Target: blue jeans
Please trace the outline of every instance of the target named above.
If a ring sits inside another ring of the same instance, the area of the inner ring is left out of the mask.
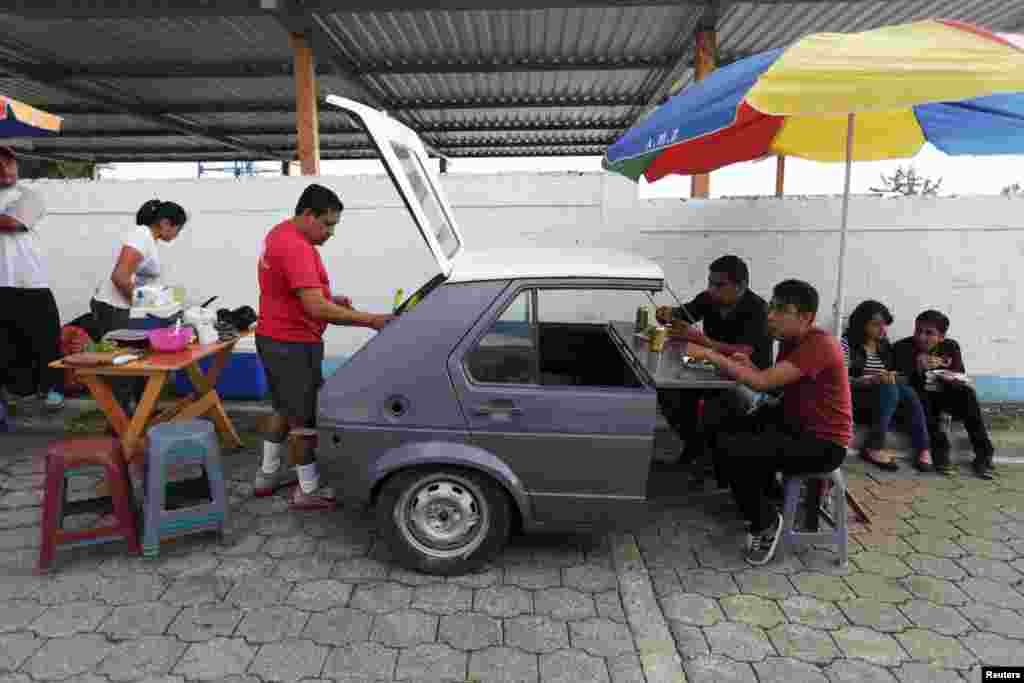
[[[910,385],[897,383],[898,384],[883,384],[857,389],[854,393],[855,407],[858,413],[871,415],[871,431],[864,445],[865,449],[876,450],[884,447],[887,432],[898,409],[902,407],[909,420],[912,445],[915,451],[930,449],[930,442],[925,413],[918,395]]]

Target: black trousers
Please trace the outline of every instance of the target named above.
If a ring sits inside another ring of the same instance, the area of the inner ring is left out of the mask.
[[[805,474],[830,472],[841,465],[846,455],[846,448],[836,443],[819,438],[788,426],[780,405],[760,409],[733,424],[737,431],[729,434],[719,433],[715,441],[721,463],[743,517],[751,523],[751,533],[755,534],[768,530],[776,520],[778,512],[766,495],[777,472],[788,474]]]
[[[30,289],[1,287],[0,292],[0,385],[8,388],[13,393],[24,395],[40,393],[45,394],[52,390],[63,392],[63,371],[49,368],[48,364],[60,358],[60,317],[55,299],[50,289]]]
[[[939,391],[920,391],[931,443],[933,462],[942,465],[949,464],[950,460],[951,445],[947,432],[941,423],[940,416],[945,413],[962,422],[968,434],[977,462],[990,462],[994,455],[994,449],[989,437],[982,415],[975,390],[971,386],[946,382]]]
[[[732,422],[744,416],[749,408],[749,401],[737,391],[721,390],[668,390],[657,390],[658,403],[670,426],[685,443],[688,453],[694,457],[705,455],[712,444],[717,432],[731,429]],[[697,406],[702,397],[705,401],[702,424],[698,424]]]

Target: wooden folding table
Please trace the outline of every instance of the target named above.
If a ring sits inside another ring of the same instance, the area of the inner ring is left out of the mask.
[[[149,351],[139,360],[117,366],[109,365],[83,366],[70,365],[61,360],[51,363],[49,367],[73,370],[88,389],[121,441],[128,462],[141,462],[145,451],[144,435],[149,427],[164,422],[210,416],[224,444],[231,447],[242,447],[242,442],[225,410],[215,387],[218,378],[239,339],[235,339],[206,345],[191,345],[181,352],[167,353]],[[145,389],[133,415],[129,417],[115,398],[108,378],[146,378]],[[156,412],[158,399],[172,372],[185,370],[193,385],[195,391],[161,412]],[[212,364],[207,372],[203,372],[199,362],[213,356]]]

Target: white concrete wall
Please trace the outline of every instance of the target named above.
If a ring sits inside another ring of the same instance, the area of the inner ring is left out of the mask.
[[[660,262],[676,292],[686,297],[704,286],[707,264],[722,253],[737,253],[751,264],[753,288],[766,297],[775,282],[793,276],[811,281],[822,295],[822,324],[830,325],[838,259],[840,202],[839,198],[743,199],[684,202],[680,200],[636,201],[634,184],[617,176],[560,173],[446,176],[443,181],[470,249],[520,245],[612,247],[635,251]],[[845,311],[868,296],[886,302],[897,318],[891,332],[895,338],[911,332],[914,315],[927,306],[946,311],[954,321],[951,333],[965,345],[969,368],[975,373],[1024,376],[1020,359],[1024,315],[1024,201],[992,198],[898,200],[858,197],[851,202]],[[220,295],[213,307],[257,305],[255,265],[260,239],[273,224],[290,214],[307,178],[274,178],[159,181],[37,182],[50,210],[41,230],[54,287],[65,321],[87,310],[91,289],[111,271],[119,233],[132,227],[137,206],[153,197],[181,202],[193,217],[179,240],[162,248],[170,281],[187,284],[191,300]],[[322,251],[337,292],[352,296],[357,306],[371,310],[388,310],[395,287],[411,291],[431,275],[432,261],[386,176],[321,177],[343,197],[347,210],[335,238]],[[328,354],[350,354],[369,336],[366,331],[335,328],[328,332]]]

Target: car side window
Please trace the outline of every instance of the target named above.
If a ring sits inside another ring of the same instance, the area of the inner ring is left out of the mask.
[[[466,357],[465,368],[474,381],[486,383],[527,384],[536,383],[538,352],[534,327],[533,290],[524,290],[509,305],[488,331]]]

